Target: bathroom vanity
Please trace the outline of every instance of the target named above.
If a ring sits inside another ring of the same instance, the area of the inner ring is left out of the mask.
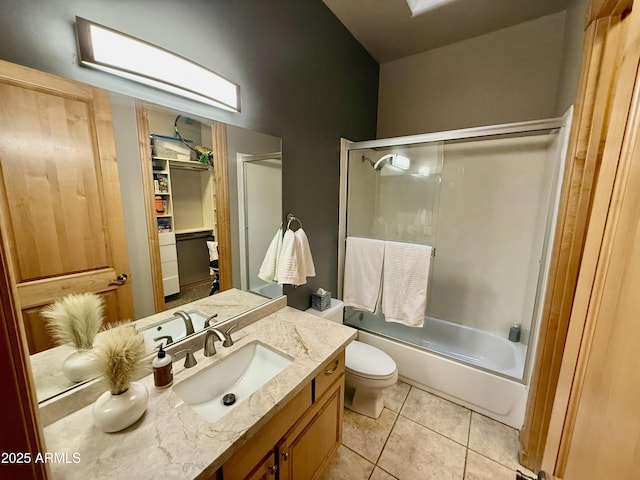
[[[197,335],[187,344],[196,346],[197,366],[184,368],[182,359],[174,360],[174,386],[160,390],[154,387],[152,374],[138,380],[149,389],[149,402],[144,416],[132,426],[118,433],[104,433],[93,425],[90,404],[44,427],[47,450],[79,460],[49,465],[52,479],[148,478],[152,477],[214,479],[275,478],[276,471],[280,479],[310,479],[323,467],[340,444],[344,391],[344,349],[357,335],[353,329],[284,306],[274,312],[260,316],[260,306],[248,316],[241,315],[219,326],[221,330],[233,322],[239,325],[233,332],[234,346],[225,348],[218,342],[216,355],[203,357],[204,334]],[[232,359],[240,349],[257,343],[290,359],[290,363],[278,374],[214,422],[209,422],[176,393],[175,386]],[[197,310],[210,314],[201,304]]]

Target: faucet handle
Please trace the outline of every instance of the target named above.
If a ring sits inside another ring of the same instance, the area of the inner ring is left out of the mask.
[[[231,331],[236,328],[238,324],[235,324],[230,327],[224,332],[225,339],[223,343],[223,347],[228,347],[233,346],[234,342],[231,336]]]
[[[192,350],[182,350],[180,351],[175,353],[174,355],[177,359],[179,354],[186,353],[185,358],[184,367],[186,368],[190,368],[196,365],[197,361],[194,354]]]

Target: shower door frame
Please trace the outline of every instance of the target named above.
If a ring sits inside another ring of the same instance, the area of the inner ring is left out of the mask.
[[[249,206],[247,182],[247,165],[263,161],[276,160],[280,162],[280,169],[282,172],[282,154],[278,152],[264,154],[239,154],[237,161],[238,208],[239,242],[239,250],[244,253],[240,257],[241,289],[249,292],[250,280],[249,243],[247,239],[249,228],[249,219],[248,210]],[[280,188],[280,198],[282,195],[282,188]]]
[[[531,332],[538,331],[542,306],[540,301],[544,297],[550,262],[550,251],[554,238],[553,227],[556,223],[565,164],[573,109],[571,107],[564,116],[546,119],[489,126],[476,127],[446,131],[356,142],[341,138],[340,169],[340,186],[338,244],[338,264],[337,297],[342,300],[345,250],[346,246],[348,170],[349,152],[353,150],[413,145],[417,144],[510,135],[515,135],[558,129],[563,137],[560,146],[560,160],[554,167],[554,176],[551,188],[552,202],[550,202],[541,258],[545,260],[540,267],[532,316],[533,320]],[[537,345],[538,335],[534,334],[529,338],[524,371],[521,383],[528,385],[532,374],[531,366]]]

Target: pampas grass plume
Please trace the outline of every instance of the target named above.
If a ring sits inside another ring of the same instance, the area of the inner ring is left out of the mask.
[[[56,343],[60,345],[70,344],[79,350],[92,349],[94,340],[102,325],[104,312],[104,300],[99,296],[92,293],[83,293],[81,294],[71,294],[57,300],[52,304],[42,310],[42,315],[48,320],[47,327]]]
[[[145,348],[144,337],[131,325],[122,324],[104,331],[101,335],[100,339],[93,352],[98,370],[104,377],[109,386],[110,392],[115,395],[120,394],[127,390],[132,380],[138,376],[144,369],[140,361],[145,356]]]

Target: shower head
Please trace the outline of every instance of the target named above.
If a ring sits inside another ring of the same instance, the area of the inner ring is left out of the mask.
[[[365,156],[362,156],[362,161],[368,161],[371,165],[376,171],[381,171],[383,167],[390,163],[394,167],[404,170],[408,170],[410,166],[410,159],[405,156],[397,154],[385,154],[375,162]]]

